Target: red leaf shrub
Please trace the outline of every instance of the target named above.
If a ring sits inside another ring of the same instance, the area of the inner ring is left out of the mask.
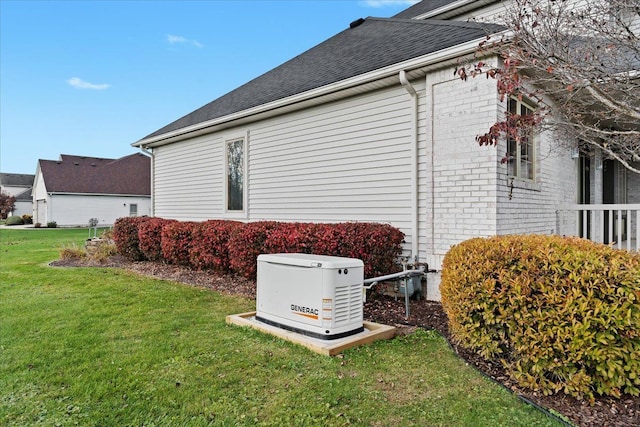
[[[265,240],[262,253],[313,253],[313,248],[318,237],[318,230],[327,225],[326,224],[304,223],[283,223],[277,223],[277,226],[269,232]]]
[[[400,230],[387,224],[367,223],[316,224],[310,223],[283,223],[263,221],[246,224],[240,232],[233,235],[229,241],[230,263],[232,271],[250,278],[255,279],[257,268],[257,256],[262,253],[308,253],[355,258],[361,259],[364,263],[364,276],[373,277],[399,271],[397,260],[401,253],[405,235]]]
[[[197,269],[212,269],[222,272],[227,272],[230,270],[229,249],[228,244],[230,236],[238,229],[245,224],[236,221],[218,220],[210,220],[199,224],[194,228],[192,238],[192,243],[189,254],[190,260],[190,264]]]
[[[192,236],[193,230],[200,224],[196,222],[183,222],[175,221],[164,225],[162,229],[161,236],[162,255],[165,260],[170,263],[180,265],[190,265],[190,260],[189,252],[192,245]]]
[[[268,221],[261,221],[245,224],[236,221],[212,220],[200,223],[192,222],[181,222],[159,218],[123,218],[114,231],[123,235],[120,240],[129,244],[120,252],[142,259],[158,260],[162,258],[169,263],[191,266],[198,269],[212,269],[222,272],[230,271],[255,280],[257,269],[257,256],[262,253],[309,253],[362,259],[365,265],[364,272],[366,277],[373,277],[398,271],[397,258],[401,254],[404,235],[400,230],[387,224],[350,222],[337,224],[291,223]]]
[[[153,261],[159,261],[163,259],[162,250],[162,229],[165,225],[177,221],[173,220],[160,218],[149,218],[148,220],[141,223],[138,229],[139,248],[146,258],[147,259]]]
[[[117,249],[120,254],[128,259],[135,261],[140,261],[145,259],[144,253],[140,250],[138,234],[139,228],[141,224],[149,220],[149,217],[123,217],[117,219],[114,224],[113,237]]]
[[[316,243],[313,248],[313,253],[353,258],[361,259],[364,263],[364,277],[374,277],[399,271],[397,260],[402,252],[402,245],[404,241],[404,234],[398,229],[388,224],[372,223],[361,223],[349,222],[336,224],[324,224],[324,228],[320,230]]]
[[[351,250],[347,233],[346,223],[340,223],[336,224],[322,224],[318,227],[316,239],[313,248],[313,253],[322,255],[341,256],[349,256],[345,254],[351,253]]]
[[[279,223],[272,221],[259,221],[245,224],[235,230],[230,237],[228,246],[230,261],[230,268],[235,273],[251,279],[255,279],[257,271],[257,256],[264,252],[264,244],[270,232],[277,227]]]

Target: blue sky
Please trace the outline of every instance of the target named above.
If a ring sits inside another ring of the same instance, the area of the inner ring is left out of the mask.
[[[210,0],[188,1],[116,0],[94,1],[58,1],[0,0],[0,172],[34,174],[38,159],[56,159],[62,154],[116,158],[137,152],[130,144],[349,27],[350,22],[366,16],[389,17],[408,7],[413,1],[358,0],[352,1],[222,1]]]

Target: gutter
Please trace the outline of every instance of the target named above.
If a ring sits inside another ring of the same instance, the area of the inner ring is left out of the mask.
[[[418,207],[418,146],[419,142],[418,133],[418,93],[408,80],[405,71],[401,70],[398,76],[401,84],[407,91],[412,100],[411,105],[411,178],[410,182],[411,188],[411,225],[412,235],[411,244],[413,261],[418,263],[419,257],[419,241],[418,222],[419,218]]]
[[[353,88],[387,78],[394,78],[401,71],[411,70],[409,74],[416,72],[423,73],[425,68],[466,55],[474,53],[477,49],[480,42],[485,41],[487,37],[482,37],[462,44],[425,55],[347,79],[338,82],[265,104],[217,118],[148,138],[142,139],[130,145],[137,147],[155,147],[180,141],[192,137],[212,132],[216,126],[221,126],[230,122],[269,112],[277,114],[274,110],[290,106],[300,108],[293,105]]]

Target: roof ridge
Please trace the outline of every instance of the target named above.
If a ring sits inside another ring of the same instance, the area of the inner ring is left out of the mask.
[[[142,153],[138,152],[134,152],[134,153],[115,159],[113,159],[105,164],[106,165],[112,165],[119,162],[129,158],[140,157],[138,156],[148,157]]]

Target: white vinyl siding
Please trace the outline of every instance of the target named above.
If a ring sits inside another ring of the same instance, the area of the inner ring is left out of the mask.
[[[410,244],[411,214],[410,172],[411,168],[411,99],[400,85],[250,124],[246,127],[231,129],[154,149],[155,159],[155,216],[188,220],[201,220],[226,217],[224,188],[226,184],[224,142],[239,134],[247,134],[246,203],[244,217],[248,220],[307,221],[318,222],[367,221],[390,223],[404,231]]]
[[[155,179],[154,197],[155,216],[185,220],[203,220],[222,216],[224,209],[224,193],[223,189],[224,165],[223,137],[214,134],[202,136],[175,144],[171,144],[154,149],[155,162],[154,181]]]
[[[32,192],[34,211],[33,222],[36,223],[46,224],[48,220],[47,200],[49,199],[43,177],[38,165],[34,182],[34,186]]]
[[[20,201],[16,201],[14,207],[14,211],[9,215],[12,216],[33,215],[33,211],[32,202],[30,201],[24,201],[18,200]]]
[[[150,215],[150,197],[85,195],[76,195],[54,194],[49,197],[46,207],[48,214],[46,221],[37,220],[46,226],[46,222],[55,221],[58,226],[88,226],[90,218],[98,218],[98,226],[112,226],[117,218],[130,216],[130,208],[131,204],[137,205],[137,216]]]
[[[410,98],[400,86],[317,107],[311,110],[288,115],[286,120],[275,119],[264,122],[252,129],[249,169],[250,179],[249,206],[251,217],[288,221],[313,221],[324,222],[347,221],[366,221],[389,222],[408,232],[410,228],[410,153],[411,143]]]

